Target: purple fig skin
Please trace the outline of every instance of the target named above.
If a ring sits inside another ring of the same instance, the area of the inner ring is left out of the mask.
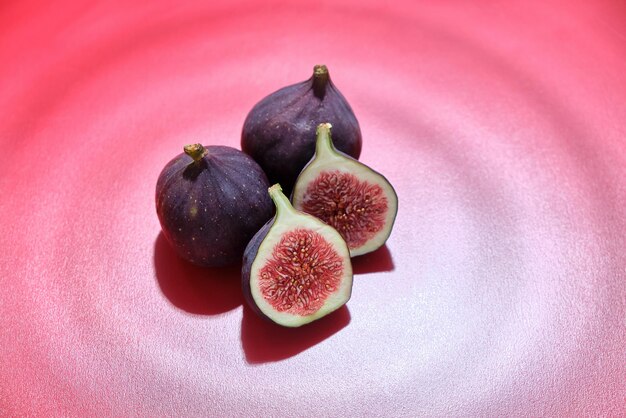
[[[273,321],[264,314],[257,306],[252,295],[250,283],[251,270],[252,264],[256,257],[261,244],[267,235],[276,218],[272,218],[255,234],[248,244],[244,252],[242,267],[242,289],[244,298],[251,309],[262,318],[267,321],[273,323]]]
[[[254,106],[245,120],[242,132],[241,145],[242,150],[254,158],[266,173],[271,184],[280,183],[285,193],[289,195],[300,172],[315,153],[316,130],[318,123],[329,122],[333,127],[333,139],[335,148],[356,159],[360,156],[362,145],[362,138],[359,124],[348,102],[332,82],[325,66],[315,66],[313,76],[306,81],[285,87],[267,96]]]
[[[163,169],[158,179],[156,187],[156,210],[165,237],[180,256],[192,263],[202,266],[214,267],[231,265],[240,262],[247,243],[259,228],[271,218],[274,212],[274,206],[267,192],[269,183],[263,171],[253,159],[239,150],[225,146],[206,146],[207,154],[191,157],[184,152],[172,159]]]

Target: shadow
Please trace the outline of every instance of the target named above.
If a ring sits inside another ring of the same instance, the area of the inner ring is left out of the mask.
[[[196,266],[180,258],[167,241],[162,232],[160,232],[155,242],[154,253],[154,262],[157,281],[163,294],[176,307],[192,314],[205,315],[214,315],[229,311],[239,306],[244,302],[241,287],[241,264],[230,267],[210,268]]]
[[[256,364],[280,361],[294,356],[312,347],[328,338],[342,329],[349,324],[351,317],[348,309],[345,305],[327,316],[311,323],[298,328],[288,328],[277,325],[259,317],[248,305],[244,304],[241,334],[242,345],[246,360],[250,364]]]
[[[354,274],[363,274],[394,271],[395,267],[391,254],[386,244],[374,252],[355,257],[351,260]]]

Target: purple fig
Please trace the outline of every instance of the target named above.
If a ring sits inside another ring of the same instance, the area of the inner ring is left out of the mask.
[[[360,156],[362,143],[361,132],[358,122],[349,104],[332,82],[327,68],[323,65],[316,65],[312,77],[303,82],[285,87],[267,96],[254,106],[244,122],[241,141],[242,150],[254,158],[267,174],[271,183],[280,183],[288,196],[299,173],[313,155],[315,148],[315,132],[317,124],[330,121],[334,127],[335,147],[356,159]]]
[[[214,267],[234,264],[241,261],[244,249],[251,238],[273,214],[273,204],[266,191],[269,185],[266,175],[254,160],[239,150],[224,146],[204,146],[198,144],[184,146],[184,152],[173,159],[162,170],[156,185],[156,210],[165,237],[181,257],[197,265]]]

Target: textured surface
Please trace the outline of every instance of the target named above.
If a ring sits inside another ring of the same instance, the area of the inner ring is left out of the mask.
[[[279,1],[185,2],[183,7],[158,0],[142,6],[126,2],[31,2],[3,1],[0,8],[0,406],[1,415],[224,415],[257,416],[570,415],[625,415],[626,227],[626,42],[624,2],[473,2],[412,6],[412,2],[318,1],[299,6]],[[359,118],[364,139],[361,160],[387,176],[399,193],[400,207],[394,232],[384,249],[355,262],[354,295],[346,307],[319,322],[297,330],[279,329],[258,319],[242,302],[238,269],[202,270],[178,260],[160,234],[154,207],[154,186],[161,168],[189,142],[237,146],[245,114],[260,98],[282,86],[307,78],[314,63],[326,63]]]

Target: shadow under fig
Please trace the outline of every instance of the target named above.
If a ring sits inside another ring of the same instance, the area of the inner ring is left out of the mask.
[[[296,355],[322,342],[348,325],[351,319],[349,311],[345,305],[332,313],[316,321],[298,328],[288,328],[277,325],[261,318],[253,312],[251,308],[244,304],[241,332],[241,339],[246,361],[251,364],[256,364],[280,361]]]
[[[205,315],[214,315],[226,312],[236,308],[243,303],[243,299],[241,287],[241,265],[219,268],[209,268],[196,266],[180,258],[167,241],[162,232],[160,232],[155,242],[154,251],[154,262],[157,281],[164,296],[176,307],[192,314]]]
[[[241,265],[221,268],[209,268],[196,266],[180,258],[167,241],[161,231],[154,244],[154,262],[157,282],[163,294],[171,304],[184,311],[198,315],[214,315],[226,312],[236,308],[243,304],[241,335],[242,346],[246,361],[250,364],[256,364],[280,361],[294,356],[316,345],[330,337],[348,325],[351,319],[348,308],[344,306],[323,318],[298,328],[288,328],[277,325],[261,318],[244,302],[241,286]],[[378,271],[388,265],[383,252],[382,261],[365,264],[364,270]]]
[[[363,274],[394,271],[395,267],[391,254],[386,244],[380,248],[373,252],[356,257],[352,259],[353,272],[355,275],[359,274]]]

